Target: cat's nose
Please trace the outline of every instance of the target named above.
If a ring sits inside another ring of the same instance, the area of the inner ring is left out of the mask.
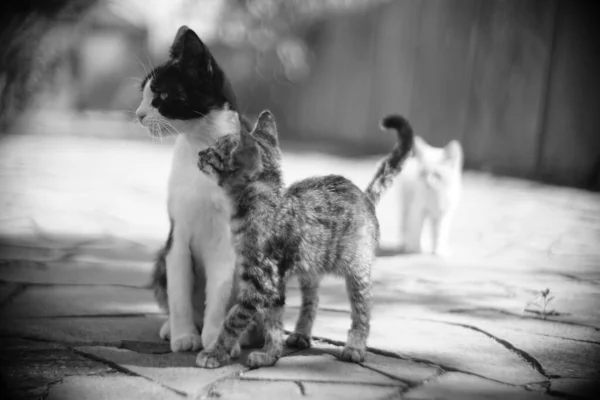
[[[136,111],[136,116],[139,122],[142,123],[147,114],[143,111],[139,109],[137,110]]]

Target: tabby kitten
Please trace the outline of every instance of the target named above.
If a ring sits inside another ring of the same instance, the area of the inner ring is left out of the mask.
[[[402,175],[401,186],[404,251],[411,253],[423,253],[422,242],[423,230],[425,223],[430,223],[431,235],[432,253],[441,256],[447,256],[451,253],[447,243],[451,223],[460,199],[462,184],[463,151],[457,140],[450,141],[443,149],[431,146],[420,137],[415,137],[414,156],[407,163],[406,173]]]
[[[231,198],[235,209],[232,218],[232,231],[235,238],[238,269],[241,273],[241,284],[237,304],[229,311],[216,343],[198,355],[197,364],[205,368],[217,368],[227,361],[241,334],[256,321],[264,326],[266,338],[262,350],[250,353],[248,362],[251,367],[273,365],[282,354],[282,317],[287,279],[293,273],[299,278],[302,294],[302,306],[295,330],[287,339],[287,345],[299,348],[309,348],[312,328],[318,303],[317,289],[322,275],[328,273],[344,276],[351,305],[351,327],[341,357],[344,361],[360,362],[364,360],[370,323],[371,295],[370,271],[379,239],[379,226],[374,208],[381,195],[401,169],[404,161],[413,144],[412,130],[407,121],[400,116],[391,116],[384,119],[382,126],[398,130],[399,143],[381,164],[374,178],[364,193],[345,177],[333,175],[306,179],[284,189],[281,170],[281,156],[276,125],[271,113],[264,110],[250,134],[242,132],[240,138],[232,135],[219,139],[216,145],[199,153],[198,167],[208,175],[213,175]]]

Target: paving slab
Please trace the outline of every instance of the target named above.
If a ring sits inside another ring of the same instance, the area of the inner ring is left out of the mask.
[[[23,288],[23,285],[14,283],[0,283],[0,306],[1,306],[9,299]]]
[[[53,343],[39,342],[14,338],[0,338],[0,374],[3,386],[3,393],[8,393],[8,398],[30,398],[46,392],[49,385],[53,384],[69,376],[100,375],[115,372],[113,369],[103,364],[74,353],[67,348]]]
[[[236,374],[247,369],[243,365],[236,363],[216,369],[202,369],[195,366],[197,352],[158,354],[153,355],[136,353],[132,351],[99,346],[77,347],[76,350],[119,365],[127,370],[174,389],[191,394],[200,392],[205,387],[222,378]]]
[[[600,392],[600,380],[596,379],[559,378],[552,379],[550,388],[552,392],[558,392],[556,393],[578,396],[588,399],[597,399]]]
[[[297,383],[289,381],[274,381],[227,379],[216,383],[207,391],[200,393],[193,397],[194,400],[224,399],[233,400],[245,400],[250,398],[257,399],[304,399],[304,398]]]
[[[363,365],[375,370],[396,378],[411,385],[415,385],[432,378],[443,372],[441,368],[435,365],[422,363],[370,353],[369,352]]]
[[[551,397],[539,392],[528,391],[524,388],[507,385],[465,374],[449,372],[423,385],[408,391],[402,398],[408,400],[468,400],[491,399],[503,400],[507,399],[516,400],[522,400],[551,399]]]
[[[562,321],[545,320],[535,317],[514,315],[508,314],[496,309],[475,309],[471,310],[465,310],[459,313],[443,314],[433,314],[428,317],[441,321],[445,321],[468,324],[479,327],[486,330],[499,328],[543,336],[548,336],[570,340],[590,342],[600,344],[600,329],[589,326],[584,326],[572,323],[566,323]]]
[[[357,383],[387,385],[396,386],[403,386],[403,383],[397,380],[363,367],[357,364],[342,362],[337,357],[317,351],[308,349],[280,359],[274,367],[257,369],[241,373],[242,378],[260,379],[267,380],[292,380],[326,382],[347,383]]]
[[[0,321],[0,335],[6,336],[30,337],[44,340],[68,343],[81,344],[111,343],[117,345],[124,340],[155,343],[163,343],[157,334],[165,318],[157,316],[148,316],[146,317],[90,317],[68,318],[24,318]]]
[[[106,400],[140,399],[149,400],[179,400],[185,398],[184,396],[176,393],[146,379],[138,377],[126,376],[112,377],[108,376],[102,377],[96,377],[74,376],[65,379],[50,389],[47,400],[95,400],[99,399]]]
[[[113,286],[30,286],[8,305],[0,309],[0,318],[54,317],[107,315],[114,316],[125,314],[163,314],[158,306],[151,291],[147,289],[130,288]]]
[[[430,321],[404,319],[397,317],[394,307],[387,313],[374,314],[371,325],[371,332],[368,342],[369,346],[393,352],[403,358],[419,360],[468,372],[476,373],[492,379],[513,384],[523,384],[545,380],[546,378],[530,366],[518,355],[484,334],[466,328]],[[350,322],[349,314],[320,310],[317,315],[313,332],[315,336],[325,337],[345,342]],[[289,308],[284,315],[285,329],[293,330],[298,310]]]
[[[319,400],[363,400],[367,399],[372,400],[398,400],[402,399],[402,392],[406,389],[402,387],[395,387],[371,385],[359,384],[361,385],[349,384],[325,383],[311,382],[301,382],[304,388],[305,398]]]
[[[514,346],[522,350],[535,359],[542,365],[545,371],[548,376],[569,377],[587,379],[594,379],[600,381],[600,344],[595,344],[569,340],[559,338],[536,335],[499,328],[494,328],[489,331],[496,336],[508,341]]]
[[[73,284],[86,285],[113,285],[139,287],[147,287],[150,281],[151,261],[96,260],[77,260],[55,262],[51,261],[43,262],[27,260],[5,260],[0,263],[0,280],[19,283],[67,285]]]

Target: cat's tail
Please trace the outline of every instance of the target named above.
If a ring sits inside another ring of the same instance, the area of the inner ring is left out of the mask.
[[[401,171],[405,161],[408,157],[413,147],[414,137],[412,128],[407,120],[403,117],[399,115],[389,115],[382,119],[380,126],[382,130],[389,129],[396,129],[398,137],[398,142],[392,151],[380,164],[375,175],[365,191],[368,197],[376,206],[379,201],[381,196],[388,188],[391,184],[394,177],[398,175]]]

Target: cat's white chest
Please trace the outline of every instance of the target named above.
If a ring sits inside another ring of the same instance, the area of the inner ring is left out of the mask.
[[[196,234],[207,230],[211,225],[211,220],[216,218],[227,220],[231,212],[231,204],[223,191],[213,180],[209,178],[198,169],[196,163],[196,151],[190,147],[184,138],[178,138],[175,145],[171,174],[169,178],[169,197],[168,202],[169,214],[173,221],[178,232],[187,235],[190,242]]]

